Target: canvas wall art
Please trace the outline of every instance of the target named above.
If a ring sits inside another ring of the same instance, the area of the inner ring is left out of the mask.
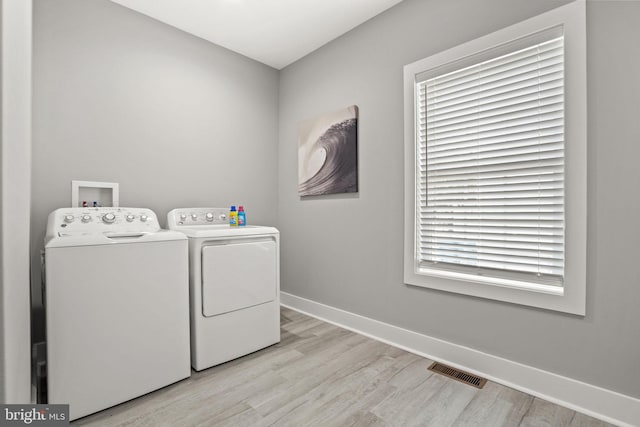
[[[309,196],[342,193],[353,193],[358,191],[357,156],[357,133],[358,107],[354,105],[303,122],[299,125],[298,134],[298,179],[298,192],[300,196]]]

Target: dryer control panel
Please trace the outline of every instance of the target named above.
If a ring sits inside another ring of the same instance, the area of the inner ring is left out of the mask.
[[[48,233],[57,236],[71,236],[91,234],[103,234],[107,235],[114,234],[147,233],[157,232],[160,228],[156,214],[151,209],[141,208],[109,207],[98,207],[94,208],[65,208],[57,209],[49,215]]]
[[[204,226],[219,225],[229,225],[228,218],[228,208],[178,208],[169,212],[167,217],[169,229],[178,229],[182,226],[196,226],[200,225]]]

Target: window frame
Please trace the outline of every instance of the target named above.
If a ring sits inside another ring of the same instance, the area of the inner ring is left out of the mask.
[[[586,45],[586,9],[584,0],[579,0],[490,34],[430,56],[404,67],[405,165],[405,205],[404,280],[406,284],[503,301],[584,316],[586,301],[587,188],[587,118]],[[416,81],[420,75],[468,57],[499,49],[503,45],[561,25],[564,29],[565,53],[565,207],[565,273],[563,286],[547,286],[515,280],[509,280],[478,276],[471,274],[421,268],[417,259],[417,206],[416,153],[417,145],[416,122]]]

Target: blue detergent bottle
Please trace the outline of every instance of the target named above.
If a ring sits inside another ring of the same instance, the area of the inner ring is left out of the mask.
[[[245,226],[246,224],[246,215],[244,210],[244,206],[239,206],[238,215],[238,226]]]

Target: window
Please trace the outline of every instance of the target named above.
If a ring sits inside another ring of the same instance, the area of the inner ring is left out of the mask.
[[[409,65],[405,67],[406,131],[405,283],[580,314],[584,314],[586,222],[586,100],[584,3],[577,2]]]

